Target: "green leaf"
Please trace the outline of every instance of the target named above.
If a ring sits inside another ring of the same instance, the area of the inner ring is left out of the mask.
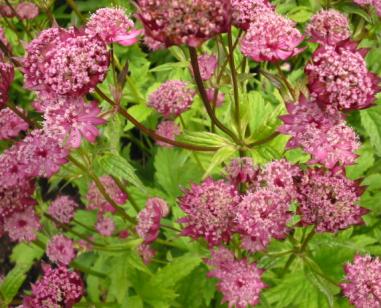
[[[181,189],[187,186],[192,182],[197,182],[201,179],[202,171],[199,166],[194,163],[190,158],[190,153],[174,148],[159,148],[154,159],[154,166],[156,170],[155,175],[157,182],[167,194],[170,197],[174,200],[181,194]]]
[[[312,10],[308,7],[302,6],[297,6],[297,7],[288,12],[288,14],[287,14],[290,19],[298,23],[303,23],[309,20],[313,14]]]
[[[221,164],[223,162],[231,160],[229,159],[238,151],[233,147],[229,146],[220,149],[216,152],[215,153],[210,164],[205,172],[203,176],[203,180],[204,179],[210,175],[214,169],[215,168]]]
[[[174,63],[167,63],[157,66],[154,68],[149,71],[151,72],[157,72],[170,71],[177,68],[184,68],[189,67],[189,62],[178,62]]]
[[[228,145],[233,145],[233,143],[228,139],[216,134],[207,132],[185,132],[180,136],[176,139],[178,140],[194,144],[195,145],[205,146],[216,147],[222,147]]]
[[[367,133],[369,135],[370,141],[376,152],[378,156],[381,156],[381,125],[380,127],[381,119],[381,105],[370,109],[360,111],[361,117],[361,122]]]
[[[132,116],[140,122],[142,122],[144,121],[152,114],[153,110],[144,104],[137,104],[139,105],[135,105],[129,108],[128,111]],[[126,131],[127,131],[133,128],[135,126],[130,122],[128,122],[124,129]]]
[[[0,292],[5,303],[9,304],[13,299],[15,297],[26,278],[26,274],[29,269],[30,269],[30,265],[25,265],[19,264],[16,266],[9,272],[0,286]]]
[[[106,173],[121,179],[127,180],[127,181],[141,190],[145,192],[146,189],[141,181],[137,176],[133,167],[129,162],[117,153],[107,153],[96,158],[96,166],[98,166]]]
[[[375,161],[374,154],[373,150],[369,144],[365,144],[358,152],[359,156],[356,161],[356,164],[347,167],[346,170],[346,174],[348,178],[353,179],[357,179],[365,175],[365,172],[373,165]]]

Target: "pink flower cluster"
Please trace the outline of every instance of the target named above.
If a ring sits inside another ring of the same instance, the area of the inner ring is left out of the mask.
[[[221,247],[218,250],[212,251],[210,259],[206,261],[208,265],[214,267],[208,274],[209,277],[217,278],[218,280],[217,287],[223,295],[223,302],[227,302],[229,307],[245,308],[249,305],[256,306],[260,300],[260,293],[266,286],[261,279],[263,271],[254,264],[250,264],[247,259],[236,260],[232,252],[225,248]]]
[[[201,237],[206,239],[210,246],[217,245],[229,240],[233,232],[233,224],[234,214],[238,204],[239,200],[238,192],[234,186],[223,181],[224,180],[215,181],[209,178],[199,185],[193,184],[190,189],[186,191],[179,201],[181,208],[187,215],[178,221],[185,225],[182,234],[196,239]]]
[[[232,23],[236,26],[246,31],[249,27],[251,22],[255,21],[258,15],[264,12],[270,11],[273,12],[274,10],[268,0],[231,0],[232,10]]]
[[[149,244],[156,240],[159,234],[160,228],[160,222],[162,218],[168,215],[169,209],[167,203],[163,199],[155,197],[157,198],[151,198],[147,200],[146,206],[138,215],[138,223],[136,227],[137,234],[143,239],[145,244]]]
[[[339,110],[348,110],[368,108],[375,101],[375,95],[379,90],[378,84],[380,80],[376,75],[368,71],[364,57],[367,51],[364,49],[357,49],[357,43],[346,41],[333,46],[325,45],[318,48],[314,53],[312,58],[312,62],[307,65],[305,70],[308,77],[309,87],[312,97],[316,98],[318,102],[330,106]]]
[[[353,164],[357,156],[355,153],[359,148],[360,144],[357,136],[353,129],[346,125],[342,115],[336,110],[328,108],[324,109],[319,106],[316,101],[309,101],[302,96],[298,104],[287,104],[288,114],[280,117],[284,123],[278,130],[279,132],[293,136],[287,144],[288,148],[302,147],[308,153],[312,155],[311,163],[319,163],[329,168],[333,168],[338,165],[344,166]]]
[[[336,232],[340,230],[345,229],[351,226],[363,223],[362,216],[369,212],[358,205],[359,199],[363,191],[357,182],[347,179],[341,170],[335,172],[331,171],[325,171],[322,169],[310,169],[305,172],[298,187],[298,193],[299,211],[301,215],[301,223],[307,225],[315,224],[317,232]]]
[[[359,308],[378,308],[381,304],[381,262],[379,258],[373,258],[368,255],[364,256],[356,255],[352,263],[348,263],[345,267],[345,274],[346,272],[345,281],[347,282],[340,284],[344,294],[352,304]]]
[[[106,212],[111,212],[112,214],[115,210],[111,204],[106,200],[104,196],[99,190],[95,182],[91,182],[87,195],[88,204],[87,207],[92,210],[98,210],[101,215]],[[122,205],[126,202],[128,197],[120,188],[116,183],[112,177],[108,176],[100,176],[100,181],[107,193],[117,204]]]
[[[44,275],[36,283],[32,285],[32,295],[24,298],[23,305],[24,308],[34,308],[71,307],[75,304],[78,303],[84,292],[83,282],[78,273],[70,271],[65,267],[61,265],[56,268],[54,268],[48,265],[43,266]]]
[[[216,56],[207,54],[203,54],[199,56],[198,57],[198,61],[201,78],[205,81],[209,80],[214,74],[217,66],[217,60]],[[193,73],[193,69],[191,68],[192,73]]]
[[[200,0],[188,1],[166,0],[138,0],[138,16],[144,25],[145,33],[154,39],[163,43],[167,46],[185,44],[194,47],[200,46],[203,42],[220,33],[226,32],[230,26],[231,12],[231,7],[230,0]]]
[[[10,87],[11,83],[13,82],[14,76],[14,70],[13,66],[7,63],[1,61],[1,55],[0,53],[0,108],[1,108],[7,103],[8,99],[8,94]]]
[[[39,36],[32,41],[26,48],[27,53],[23,61],[24,74],[25,78],[25,85],[29,89],[48,93],[53,96],[61,95],[70,96],[82,95],[86,94],[105,78],[109,64],[109,53],[105,44],[98,36],[93,36],[89,35],[82,29],[71,28],[67,29],[57,28],[50,28],[41,32]]]
[[[112,236],[112,235],[115,230],[115,225],[113,219],[110,217],[108,217],[101,215],[99,216],[95,227],[98,232],[102,235],[106,237],[108,237]]]
[[[241,42],[241,50],[244,55],[258,62],[266,61],[275,62],[287,59],[298,54],[304,50],[297,46],[303,41],[304,37],[295,26],[294,22],[270,10],[265,10],[263,11],[259,11],[250,23],[249,27]]]
[[[311,37],[312,41],[317,42],[323,44],[334,45],[349,38],[351,34],[350,31],[349,21],[347,17],[341,13],[333,9],[323,10],[319,12],[312,17],[310,22],[307,27],[306,32]]]
[[[381,1],[379,0],[353,0],[353,2],[361,6],[373,6],[376,11],[377,15],[381,17]]]
[[[229,180],[233,185],[237,186],[240,184],[252,184],[257,178],[259,170],[255,165],[254,167],[253,160],[249,157],[243,157],[241,158],[237,158],[232,160],[229,165],[225,169],[226,173]]]
[[[161,122],[158,126],[155,133],[161,136],[174,141],[176,138],[176,136],[180,135],[181,131],[181,128],[173,121],[166,120]],[[173,147],[172,145],[165,142],[159,141],[155,142],[160,146],[165,147]]]
[[[48,105],[44,109],[44,130],[46,134],[60,141],[61,145],[67,148],[78,148],[81,144],[81,138],[82,136],[90,142],[95,142],[96,138],[99,134],[99,132],[96,126],[105,123],[105,120],[99,117],[101,111],[96,101],[85,103],[82,97],[63,97],[50,100],[44,102]]]
[[[18,116],[15,112],[8,108],[5,108],[0,110],[0,140],[5,140],[10,139],[14,137],[17,137],[21,131],[26,131],[29,127],[28,123]],[[24,111],[20,108],[17,108],[21,114]]]
[[[75,257],[75,253],[73,245],[73,242],[68,238],[63,235],[56,235],[51,238],[47,246],[46,254],[52,262],[63,265],[68,265]]]
[[[0,5],[0,14],[2,17],[11,18],[16,17],[15,11],[17,13],[17,17],[21,18],[23,20],[27,20],[36,18],[39,14],[39,9],[37,5],[31,2],[21,2],[14,6],[14,11],[7,5]]]
[[[149,106],[153,108],[164,116],[167,117],[173,116],[177,116],[189,109],[193,101],[193,98],[195,94],[193,90],[190,89],[188,84],[184,82],[177,80],[169,80],[164,83],[155,91],[149,96]]]
[[[74,217],[75,211],[78,206],[78,204],[71,198],[67,196],[59,196],[53,201],[48,209],[48,214],[50,215],[59,222],[65,224],[67,224],[71,222],[71,221]]]
[[[101,8],[96,11],[90,18],[86,25],[85,31],[92,36],[99,35],[106,44],[118,43],[124,46],[129,46],[135,44],[138,40],[138,36],[142,31],[134,29],[134,24],[132,20],[128,18],[123,9],[119,8]]]

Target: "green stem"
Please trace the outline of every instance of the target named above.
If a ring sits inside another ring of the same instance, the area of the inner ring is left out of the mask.
[[[288,90],[294,102],[296,101],[296,96],[295,92],[293,88],[289,82],[286,75],[284,73],[281,68],[279,63],[277,62],[275,65],[277,69],[278,73],[283,81],[285,83]]]
[[[118,215],[119,215],[126,220],[128,220],[130,223],[135,224],[135,220],[126,213],[123,208],[122,208],[112,199],[99,179],[94,173],[90,171],[84,166],[76,159],[72,156],[69,156],[69,161],[71,162],[84,172],[90,176],[94,182],[97,188],[102,195],[106,200],[114,209]]]
[[[214,147],[200,146],[187,143],[173,140],[166,138],[157,134],[153,131],[142,124],[123,108],[118,106],[117,111],[145,134],[157,141],[160,141],[182,148],[195,151],[199,151],[214,152],[220,149],[220,147]],[[95,90],[98,95],[112,106],[116,105],[114,101],[107,96],[102,90],[97,87],[96,86]]]
[[[10,0],[5,0],[6,3],[9,8],[11,9],[12,13],[16,16],[20,23],[23,29],[29,38],[32,39],[33,37],[31,33],[27,28],[24,23],[22,19],[18,13],[14,8],[10,2],[8,1]]]
[[[107,275],[105,274],[94,270],[82,265],[79,263],[75,261],[72,261],[70,264],[70,266],[86,274],[87,274],[98,277],[104,279],[108,278],[107,277]]]
[[[229,129],[222,124],[217,118],[208,99],[204,85],[201,76],[198,61],[197,51],[194,47],[189,47],[189,49],[194,76],[195,81],[200,95],[203,103],[206,109],[208,114],[211,119],[219,129],[232,138],[237,145],[243,145],[240,139]]]
[[[234,53],[232,37],[231,28],[228,32],[228,50],[229,48],[228,56],[229,64],[231,72],[231,76],[233,85],[233,93],[235,105],[235,118],[237,126],[238,134],[238,135],[241,141],[242,140],[242,136],[240,114],[239,89],[238,91],[238,87],[237,76],[234,60]]]
[[[305,251],[310,240],[312,239],[316,232],[315,233],[315,228],[313,228],[309,234],[308,234],[301,247],[300,252],[304,252]]]

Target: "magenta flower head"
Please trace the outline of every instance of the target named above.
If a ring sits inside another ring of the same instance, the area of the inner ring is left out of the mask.
[[[16,211],[5,220],[4,229],[8,234],[12,241],[25,242],[29,242],[35,240],[37,237],[37,233],[41,226],[39,219],[36,215],[33,207],[27,207],[26,209],[20,212]]]
[[[73,199],[68,196],[59,196],[53,201],[48,209],[48,213],[54,218],[61,223],[66,224],[70,223],[70,222],[74,217],[75,211],[78,206],[78,204]]]
[[[198,47],[205,41],[220,33],[227,32],[229,28],[231,20],[231,5],[230,0],[199,0],[189,1],[167,0],[138,0],[138,16],[144,25],[145,33],[158,41],[162,42],[167,46],[184,44],[193,47]]]
[[[98,220],[95,227],[96,227],[96,230],[102,235],[106,237],[108,237],[112,236],[112,235],[115,230],[115,225],[113,220],[109,217],[101,216],[102,217],[98,217]]]
[[[266,187],[271,190],[278,191],[293,198],[295,197],[296,193],[296,188],[295,184],[301,176],[301,172],[300,168],[296,165],[291,164],[291,163],[284,159],[269,162],[261,171],[258,177],[258,181],[260,182],[260,187]]]
[[[17,185],[10,187],[4,187],[0,186],[0,225],[3,225],[5,221],[9,217],[16,212],[22,212],[29,207],[33,207],[37,202],[32,198],[35,188],[34,182],[30,181],[26,181],[21,185]]]
[[[84,292],[84,287],[83,282],[79,274],[71,271],[66,267],[61,265],[56,268],[54,268],[49,265],[44,265],[43,268],[44,274],[36,283],[32,285],[32,295],[24,298],[23,305],[24,308],[34,308],[38,307],[41,308],[72,307],[79,302]]]
[[[259,169],[255,166],[251,157],[244,157],[238,158],[233,159],[230,163],[225,169],[225,171],[229,180],[233,185],[237,186],[240,184],[252,184],[256,180],[258,175]]]
[[[217,65],[217,60],[216,56],[207,54],[203,54],[199,56],[198,57],[198,61],[200,72],[201,77],[204,81],[208,80],[214,75]],[[191,71],[193,75],[193,70],[191,67]]]
[[[105,78],[108,68],[110,60],[110,56],[106,45],[99,36],[90,36],[83,31],[75,28],[64,29],[60,28],[50,28],[41,32],[40,35],[29,44],[26,49],[27,53],[23,61],[23,67],[25,79],[25,86],[29,89],[39,91],[44,91],[52,95],[78,96],[86,94]]]
[[[144,43],[151,51],[155,51],[166,48],[165,47],[165,44],[155,39],[146,33],[144,33]]]
[[[208,88],[210,89],[206,89],[206,92],[208,100],[211,104],[213,104],[215,99],[215,107],[221,107],[223,104],[225,100],[225,94],[219,91],[216,98],[216,101],[214,96],[215,94],[215,89],[213,88]]]
[[[90,185],[87,195],[88,205],[87,207],[92,210],[98,210],[101,214],[105,212],[113,212],[116,210],[112,206],[104,197],[98,189],[96,183],[92,182]],[[102,185],[103,185],[107,193],[117,204],[122,205],[127,201],[128,197],[120,188],[116,183],[112,177],[108,176],[103,176],[99,178]]]
[[[157,134],[168,139],[175,141],[176,137],[177,136],[181,134],[181,128],[173,121],[166,120],[161,122],[158,126],[156,130],[156,134]],[[155,143],[163,147],[172,147],[174,146],[170,144],[159,140]]]
[[[85,31],[90,35],[94,36],[99,35],[106,44],[118,43],[124,46],[129,46],[134,44],[138,41],[138,37],[142,31],[134,29],[134,24],[132,20],[126,15],[125,11],[121,8],[101,8],[96,11],[90,18],[86,25]]]
[[[347,17],[343,14],[333,9],[327,10],[322,10],[313,16],[306,30],[307,34],[310,36],[312,41],[324,44],[334,45],[349,38],[351,34],[350,32],[349,21]]]
[[[231,0],[232,10],[232,23],[239,28],[245,31],[247,31],[250,25],[255,19],[257,15],[267,11],[275,11],[271,5],[268,0]]]
[[[7,103],[8,99],[8,94],[9,90],[14,78],[14,70],[13,66],[7,63],[1,61],[1,53],[0,56],[0,108],[1,108]]]
[[[44,114],[44,130],[47,135],[54,136],[61,140],[62,147],[71,148],[78,148],[81,144],[81,137],[83,137],[90,142],[95,142],[96,138],[99,134],[99,131],[96,126],[106,123],[99,115],[101,111],[96,101],[89,103],[85,103],[83,97],[75,97],[71,98],[63,97],[64,98],[53,99],[45,109]]]
[[[295,26],[294,22],[280,15],[270,11],[266,11],[259,13],[250,24],[249,28],[241,41],[241,50],[244,55],[258,62],[268,61],[272,62],[283,61],[298,54],[304,50],[303,48],[298,48],[299,44],[304,40],[303,36]]]
[[[190,86],[186,83],[178,80],[169,80],[164,83],[155,91],[149,96],[149,106],[153,108],[160,113],[166,117],[177,116],[189,109],[192,103],[195,92],[188,87]]]
[[[277,131],[292,136],[287,145],[288,148],[293,148],[300,147],[312,156],[311,163],[319,163],[331,169],[339,165],[344,166],[350,165],[354,163],[357,156],[355,153],[359,148],[360,144],[357,136],[353,129],[346,125],[342,115],[336,110],[327,108],[324,110],[314,101],[309,101],[303,97],[298,104],[287,104],[288,114],[280,117],[284,123]]]
[[[152,248],[149,244],[142,243],[138,248],[138,252],[142,259],[145,264],[148,265],[156,255],[157,253],[157,251]]]
[[[346,264],[344,269],[346,274],[345,281],[347,282],[340,284],[344,294],[354,306],[361,308],[379,308],[381,303],[381,263],[380,259],[376,257],[374,258],[368,255],[364,256],[356,255],[354,258],[353,263]]]
[[[16,11],[18,15],[21,19],[23,19],[27,20],[36,18],[39,14],[39,7],[35,4],[31,2],[20,2],[15,8]]]
[[[311,63],[307,65],[305,70],[308,76],[309,87],[312,97],[315,97],[319,102],[335,108],[339,110],[355,110],[367,108],[371,106],[375,99],[375,95],[380,89],[378,85],[379,81],[379,77],[368,71],[364,57],[366,49],[357,49],[357,43],[346,41],[340,43],[334,47],[327,45],[320,47],[314,52]]]
[[[262,250],[268,245],[272,238],[278,239],[282,239],[286,237],[288,232],[287,223],[292,215],[288,210],[289,204],[290,204],[286,194],[278,191],[266,188],[262,188],[252,193],[248,193],[242,200],[235,211],[235,222],[237,230],[243,236],[242,247],[251,252]]]
[[[225,241],[229,240],[233,232],[233,223],[234,213],[237,207],[239,200],[238,192],[233,185],[226,183],[222,180],[215,181],[209,178],[200,184],[193,184],[190,189],[186,191],[179,201],[181,208],[187,215],[178,221],[186,225],[181,234],[196,239],[202,237],[208,242],[210,246],[218,245]]]
[[[342,170],[334,171],[325,171],[322,169],[308,169],[305,173],[300,182],[299,187],[298,201],[302,224],[307,225],[316,225],[316,232],[331,232],[335,233],[340,230],[345,229],[353,225],[363,224],[362,216],[366,214],[368,210],[357,205],[363,190],[358,183],[345,177]]]
[[[60,146],[59,141],[52,137],[47,136],[41,129],[33,131],[25,138],[20,142],[17,159],[25,168],[24,172],[31,177],[35,177],[39,176],[48,178],[59,171],[60,167],[67,162],[68,152]]]
[[[12,110],[8,108],[5,108],[0,110],[0,140],[6,140],[15,137],[17,137],[21,131],[26,131],[29,127],[28,123],[26,122],[12,111]],[[16,108],[22,113],[24,111],[20,108]]]
[[[146,206],[138,215],[138,224],[136,227],[137,234],[144,240],[144,243],[149,244],[156,240],[159,234],[160,228],[160,222],[162,218],[168,215],[169,211],[168,205],[163,199],[159,198],[151,198],[147,200]]]
[[[68,238],[63,235],[54,235],[50,240],[47,246],[47,248],[46,252],[49,259],[53,262],[64,265],[68,265],[75,257],[75,253],[73,245],[73,242]]]
[[[223,302],[227,302],[229,307],[245,308],[249,305],[254,306],[258,304],[260,300],[260,292],[267,286],[260,280],[264,270],[259,269],[254,263],[250,264],[247,259],[236,260],[232,252],[222,246],[218,251],[212,251],[210,259],[205,262],[214,268],[208,273],[208,276],[218,279],[217,288],[223,295]]]

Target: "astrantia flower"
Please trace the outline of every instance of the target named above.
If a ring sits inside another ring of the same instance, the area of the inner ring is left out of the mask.
[[[18,151],[18,155],[16,158],[25,168],[24,172],[31,177],[35,177],[37,176],[50,178],[54,174],[59,171],[60,167],[67,162],[68,152],[60,146],[58,140],[48,136],[41,130],[35,130],[20,142]]]
[[[288,232],[287,223],[292,215],[288,210],[289,206],[289,200],[286,194],[278,191],[266,188],[262,188],[255,192],[249,193],[244,197],[235,210],[235,221],[238,232],[242,234],[246,239],[242,244],[244,248],[252,252],[264,249],[272,238],[281,239],[285,238]]]
[[[254,166],[252,158],[248,157],[244,157],[240,158],[236,158],[232,160],[225,170],[228,178],[231,183],[236,186],[243,183],[249,184],[253,182],[257,178],[258,174],[258,168]]]
[[[260,14],[265,11],[272,11],[274,10],[268,0],[231,0],[232,10],[232,21],[234,25],[246,31],[249,27],[251,22],[254,21],[258,14]]]
[[[26,131],[29,127],[28,123],[18,116],[15,112],[8,108],[5,108],[0,110],[0,140],[4,140],[9,139],[15,137],[17,137],[21,131]],[[20,108],[17,109],[22,113],[24,111]]]
[[[304,50],[297,47],[303,40],[303,36],[295,26],[294,22],[282,16],[270,11],[265,11],[257,15],[255,19],[251,22],[246,34],[241,41],[241,50],[244,55],[258,62],[266,61],[275,62],[287,59],[298,54]]]
[[[75,257],[75,252],[73,246],[73,242],[68,238],[63,235],[56,235],[51,238],[47,246],[47,250],[46,251],[47,255],[52,262],[56,262],[56,263],[64,265],[68,265]]]
[[[39,7],[35,4],[31,2],[20,2],[15,8],[16,11],[18,15],[21,19],[25,19],[27,20],[36,18],[39,14]]]
[[[22,186],[24,182],[29,180],[31,176],[26,171],[24,162],[18,158],[19,154],[20,142],[12,146],[4,151],[0,155],[0,168],[2,175],[0,178],[0,187],[7,188],[15,186]]]
[[[284,159],[280,159],[282,160],[273,161],[267,164],[260,173],[258,179],[260,183],[260,186],[269,188],[270,190],[277,191],[284,194],[288,195],[293,198],[295,197],[296,191],[295,183],[301,175],[301,171],[299,167],[290,163]]]
[[[99,134],[99,132],[96,126],[105,123],[105,120],[99,117],[101,111],[98,106],[97,102],[85,103],[82,97],[73,97],[69,98],[61,98],[53,100],[45,110],[44,113],[44,130],[47,135],[60,139],[63,146],[70,148],[78,148],[81,144],[81,137],[83,137],[90,142],[95,142],[96,138]]]
[[[379,258],[373,258],[369,255],[365,256],[356,255],[353,262],[345,265],[345,274],[346,272],[345,281],[347,282],[340,284],[344,294],[352,304],[359,308],[379,308],[381,304],[381,262]]]
[[[310,22],[307,28],[307,34],[312,37],[312,41],[324,44],[334,45],[349,38],[351,34],[350,32],[349,21],[347,17],[343,14],[333,9],[323,10],[319,12],[312,17]]]
[[[217,60],[216,56],[212,55],[205,54],[198,56],[198,61],[200,72],[201,77],[204,81],[208,80],[212,77],[215,72],[217,65]],[[191,67],[192,72],[193,74],[193,70]]]
[[[362,49],[357,49],[356,43],[346,42],[342,42],[335,47],[326,45],[319,48],[314,52],[311,63],[306,66],[306,72],[308,76],[309,88],[312,96],[316,98],[320,102],[341,110],[364,109],[372,105],[375,99],[375,95],[379,90],[378,84],[380,79],[374,74],[368,71],[364,57],[366,50]]]
[[[181,129],[175,122],[171,121],[162,121],[158,126],[155,133],[161,136],[174,141],[179,134],[181,133]],[[158,140],[156,143],[161,146],[164,147],[173,147],[172,145],[165,142],[161,141]]]
[[[144,243],[149,244],[156,240],[159,234],[161,217],[162,218],[167,215],[169,211],[168,207],[165,201],[159,198],[151,198],[147,201],[146,206],[138,215],[138,223],[136,227],[137,234],[144,240]]]
[[[14,77],[14,70],[13,66],[7,63],[1,61],[1,58],[0,60],[0,108],[1,108],[7,103],[8,99],[8,94],[10,86],[13,81]]]
[[[200,184],[193,184],[190,189],[186,191],[179,201],[181,208],[187,215],[178,221],[185,225],[182,234],[196,239],[202,237],[206,239],[210,246],[219,245],[221,242],[229,240],[233,230],[232,224],[235,210],[239,201],[238,193],[234,186],[223,181],[224,180],[215,181],[209,178]]]
[[[53,201],[48,209],[48,213],[54,218],[61,223],[66,224],[67,224],[72,220],[74,216],[75,210],[78,206],[78,204],[73,199],[68,196],[59,196]]]
[[[149,244],[142,243],[138,248],[138,252],[142,259],[145,264],[149,264],[150,263],[157,253],[157,251],[152,248]]]
[[[376,11],[377,15],[381,17],[381,1],[379,0],[353,0],[353,2],[361,6],[373,6]]]
[[[109,53],[105,44],[98,36],[91,36],[75,28],[64,29],[60,28],[51,28],[41,32],[41,34],[26,47],[27,54],[23,61],[23,65],[25,80],[25,84],[28,89],[47,92],[53,96],[58,95],[62,95],[77,96],[86,94],[105,78],[109,64]]]
[[[138,0],[138,16],[144,25],[145,33],[168,46],[185,44],[194,47],[198,47],[205,41],[220,33],[226,32],[230,25],[231,9],[230,0],[200,0],[188,1],[166,0]]]
[[[353,164],[357,156],[355,153],[359,148],[360,144],[357,136],[353,129],[346,125],[342,116],[337,110],[324,110],[317,105],[314,101],[310,102],[304,98],[297,104],[287,104],[288,114],[280,117],[284,123],[278,130],[282,133],[293,136],[287,144],[288,148],[302,147],[308,153],[312,155],[311,163],[319,163],[329,168],[333,168],[338,165],[344,166]]]
[[[61,266],[54,268],[48,265],[44,265],[43,268],[44,274],[36,283],[32,285],[32,295],[28,297],[24,298],[23,306],[26,308],[46,308],[71,307],[80,300],[84,292],[84,288],[83,283],[79,274],[71,271],[65,267]]]
[[[115,225],[112,219],[113,218],[102,216],[104,217],[99,217],[95,227],[96,227],[96,230],[102,235],[106,237],[111,237],[115,229]]]
[[[151,51],[155,51],[166,48],[165,47],[165,44],[155,39],[146,33],[144,35],[144,43]]]
[[[101,8],[96,11],[90,18],[86,25],[86,33],[93,35],[98,35],[104,40],[106,44],[114,43],[118,43],[124,46],[129,46],[135,44],[138,40],[138,36],[142,31],[134,29],[134,24],[132,20],[126,15],[124,10],[120,8]]]
[[[95,182],[92,182],[90,186],[87,194],[88,206],[89,209],[95,210],[99,209],[100,213],[109,212],[113,212],[116,210],[112,206],[104,197],[97,187]],[[112,177],[108,176],[100,176],[100,181],[104,187],[107,193],[117,204],[122,205],[127,201],[128,196],[121,190]]]
[[[299,192],[298,196],[299,208],[302,223],[306,225],[316,224],[316,232],[336,232],[340,230],[345,229],[351,226],[363,223],[362,216],[367,213],[367,210],[358,206],[359,198],[362,193],[362,189],[357,182],[350,180],[340,171],[335,173],[331,171],[325,171],[321,169],[310,169],[303,176],[299,185]]]
[[[214,268],[208,274],[209,277],[218,278],[217,288],[223,295],[223,302],[227,302],[229,307],[245,308],[249,305],[255,306],[259,303],[261,290],[267,286],[262,282],[261,278],[263,270],[257,268],[255,264],[250,264],[247,259],[235,260],[232,252],[231,252],[225,248],[219,248],[219,251],[212,251],[211,257],[206,263]]]
[[[11,240],[21,242],[25,241],[28,242],[35,240],[37,237],[37,233],[41,226],[39,219],[36,215],[33,207],[27,207],[24,211],[20,212],[19,211],[15,212],[11,215],[5,220],[4,229],[8,234]]]
[[[192,103],[194,95],[195,95],[194,91],[190,89],[188,84],[184,82],[176,80],[169,80],[161,85],[160,87],[149,96],[149,106],[153,108],[157,111],[162,114],[166,117],[173,116],[177,116],[189,109]]]
[[[35,205],[36,201],[32,197],[35,187],[34,182],[30,181],[25,181],[21,185],[17,185],[10,187],[5,188],[0,186],[0,225],[4,224],[4,221],[15,212],[22,212],[27,208]]]
[[[216,98],[215,103],[215,107],[220,107],[224,103],[225,97],[224,93],[223,93],[220,91],[219,91]],[[213,104],[215,97],[214,98],[215,93],[215,89],[213,88],[208,88],[210,89],[206,89],[206,92],[208,100],[211,103],[209,104]]]

